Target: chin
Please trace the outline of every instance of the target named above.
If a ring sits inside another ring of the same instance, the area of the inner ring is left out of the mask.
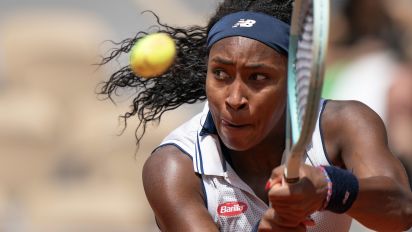
[[[238,151],[245,151],[250,149],[252,145],[251,146],[250,141],[244,141],[243,139],[241,140],[231,139],[225,138],[227,139],[222,138],[222,140],[225,146],[231,150]]]

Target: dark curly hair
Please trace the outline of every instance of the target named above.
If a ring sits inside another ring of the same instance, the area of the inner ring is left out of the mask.
[[[162,23],[159,18],[155,13],[151,12],[157,20],[157,32],[161,32],[169,34],[176,43],[177,52],[174,65],[165,73],[150,79],[145,79],[135,75],[130,69],[129,65],[123,67],[111,75],[108,81],[104,82],[99,88],[98,93],[113,101],[113,96],[118,94],[118,90],[129,88],[135,89],[137,94],[134,98],[131,106],[131,110],[120,116],[124,121],[124,129],[127,125],[127,119],[133,116],[137,116],[139,120],[136,130],[136,137],[138,146],[145,132],[148,122],[159,122],[164,112],[175,109],[184,104],[192,104],[206,99],[205,85],[205,81],[207,70],[207,59],[208,53],[206,47],[206,41],[208,32],[215,23],[224,16],[231,13],[239,11],[250,11],[261,12],[275,17],[289,24],[292,10],[292,0],[225,0],[218,7],[214,15],[210,19],[206,27],[198,26],[191,26],[183,28],[179,27],[175,27]],[[133,45],[140,39],[149,33],[140,30],[133,38],[125,39],[119,43],[115,43],[118,47],[113,49],[109,56],[103,58],[99,65],[103,65],[118,58],[122,55],[129,53]]]

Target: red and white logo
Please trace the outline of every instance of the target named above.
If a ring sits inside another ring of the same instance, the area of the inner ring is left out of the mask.
[[[233,216],[237,216],[245,212],[248,208],[247,204],[242,202],[225,202],[227,203],[220,204],[217,209],[217,213],[221,216],[226,216],[230,217]]]

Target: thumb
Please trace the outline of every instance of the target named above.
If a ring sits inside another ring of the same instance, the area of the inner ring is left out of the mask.
[[[284,166],[280,166],[272,170],[272,173],[270,178],[266,184],[265,190],[268,191],[273,187],[275,186],[278,187],[282,186],[284,176],[283,171],[284,173]]]

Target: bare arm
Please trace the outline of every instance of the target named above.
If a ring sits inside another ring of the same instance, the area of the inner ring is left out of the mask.
[[[408,183],[412,184],[412,145],[411,141],[412,137],[412,82],[411,69],[408,69],[401,66],[398,72],[398,78],[393,79],[387,98],[387,124],[389,139],[389,143],[393,151],[404,165],[410,179]]]
[[[408,229],[412,226],[412,195],[409,189],[408,183],[404,168],[401,164],[390,151],[387,144],[386,130],[382,121],[377,114],[364,105],[358,102],[351,101],[349,102],[330,102],[325,113],[325,119],[323,123],[326,133],[326,137],[331,134],[335,134],[332,149],[338,150],[342,164],[346,169],[352,171],[359,181],[359,192],[356,200],[347,213],[369,228],[381,231],[400,231]]]
[[[218,231],[218,230],[207,210],[205,206],[203,194],[201,188],[201,179],[194,173],[191,159],[176,147],[172,146],[166,146],[156,150],[149,158],[146,162],[143,169],[143,182],[146,195],[149,202],[155,214],[158,223],[162,231]]]

